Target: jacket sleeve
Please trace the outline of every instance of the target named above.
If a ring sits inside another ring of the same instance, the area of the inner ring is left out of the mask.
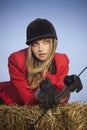
[[[48,77],[49,77],[51,81],[55,86],[57,89],[57,91],[58,93],[65,88],[65,85],[63,81],[65,76],[68,75],[69,67],[69,59],[66,54],[60,54],[62,55],[57,55],[55,56],[56,70],[57,70],[56,74],[52,74],[48,73],[47,76]],[[67,103],[70,97],[70,93],[68,93],[65,99],[62,100],[62,103]]]
[[[36,90],[32,90],[28,88],[29,85],[27,81],[27,77],[25,69],[25,64],[22,64],[21,56],[20,59],[18,56],[17,58],[15,54],[11,54],[8,59],[8,65],[9,69],[10,79],[13,85],[13,88],[14,86],[17,90],[21,98],[24,103],[24,104],[29,105],[29,104],[33,104],[37,103],[37,100],[36,100],[34,95],[35,91]]]
[[[66,54],[61,54],[63,55],[56,55],[55,57],[56,71],[57,71],[56,74],[50,74],[48,71],[47,76],[48,77],[49,77],[52,82],[57,88],[57,89],[61,91],[64,87],[65,86],[63,81],[64,77],[68,74],[69,68],[69,59]]]
[[[63,89],[65,86],[64,81],[63,81],[65,76],[68,75],[69,69],[69,59],[66,54],[63,54],[63,56],[60,60],[60,63],[57,70],[56,79],[56,86],[60,88],[61,89]]]

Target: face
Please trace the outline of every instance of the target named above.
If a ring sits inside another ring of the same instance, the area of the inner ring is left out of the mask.
[[[45,38],[47,39],[43,39],[35,41],[31,44],[31,48],[34,55],[38,60],[42,61],[46,61],[50,53],[51,49],[50,45],[51,45],[50,41],[51,43],[51,39],[49,38]]]

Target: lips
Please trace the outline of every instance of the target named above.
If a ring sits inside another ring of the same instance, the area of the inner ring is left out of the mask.
[[[43,53],[39,54],[40,57],[42,57],[46,56],[46,53]]]

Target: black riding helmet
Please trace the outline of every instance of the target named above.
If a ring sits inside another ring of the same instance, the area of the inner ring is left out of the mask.
[[[48,21],[49,20],[38,18],[37,19],[33,21],[28,25],[26,35],[26,44],[28,45],[34,41],[37,40],[44,38],[56,38],[57,40],[57,37],[55,29],[53,25],[51,25],[53,24]]]

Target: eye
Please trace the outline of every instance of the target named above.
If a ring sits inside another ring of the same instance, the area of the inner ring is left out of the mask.
[[[44,42],[46,44],[50,43],[50,39],[45,39]]]
[[[36,41],[32,43],[31,46],[37,46],[38,44]]]

